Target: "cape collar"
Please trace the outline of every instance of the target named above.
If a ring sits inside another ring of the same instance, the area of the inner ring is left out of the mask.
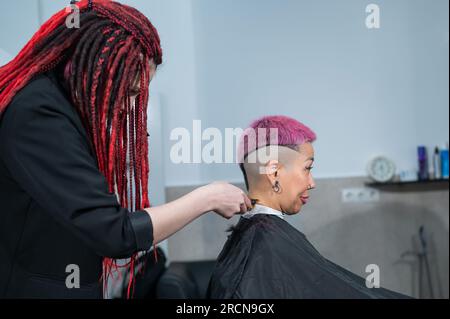
[[[284,219],[284,214],[281,212],[272,208],[265,206],[256,204],[252,210],[242,215],[242,217],[247,218],[249,219],[255,215],[260,214],[274,215]]]

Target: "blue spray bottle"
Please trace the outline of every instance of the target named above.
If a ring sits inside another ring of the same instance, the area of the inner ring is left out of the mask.
[[[442,149],[440,154],[441,156],[441,177],[444,179],[449,179],[449,154],[448,143],[446,147]]]

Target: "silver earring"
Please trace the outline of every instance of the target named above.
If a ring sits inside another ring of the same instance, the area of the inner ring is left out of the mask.
[[[280,188],[279,182],[277,181],[276,181],[273,187],[272,187],[275,193],[279,193],[281,189]]]

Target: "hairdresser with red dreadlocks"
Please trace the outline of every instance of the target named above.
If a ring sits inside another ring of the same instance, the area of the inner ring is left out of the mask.
[[[152,247],[206,212],[214,211],[226,218],[248,211],[252,204],[241,190],[227,183],[215,183],[201,187],[173,202],[157,207],[150,207],[147,185],[149,171],[146,115],[150,81],[162,59],[159,37],[156,30],[144,15],[133,8],[111,1],[92,1],[77,2],[80,12],[80,28],[69,28],[65,25],[68,14],[64,9],[47,21],[12,61],[0,69],[0,257],[0,297],[79,298],[102,298],[102,289],[99,281],[106,278],[116,267],[115,258],[131,258],[129,265],[132,270],[138,252],[149,251]],[[80,270],[80,288],[66,288],[66,266],[76,264]]]

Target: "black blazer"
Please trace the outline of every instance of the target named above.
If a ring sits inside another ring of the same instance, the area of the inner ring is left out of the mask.
[[[100,282],[103,257],[129,258],[133,253],[150,249],[153,241],[153,231],[150,217],[143,210],[132,213],[120,207],[115,195],[108,193],[107,181],[98,169],[93,151],[80,118],[60,85],[54,72],[38,76],[19,92],[7,108],[0,121],[0,298],[102,298],[102,288]],[[77,265],[80,270],[80,288],[67,288],[65,282],[68,275],[65,268],[71,264]]]

